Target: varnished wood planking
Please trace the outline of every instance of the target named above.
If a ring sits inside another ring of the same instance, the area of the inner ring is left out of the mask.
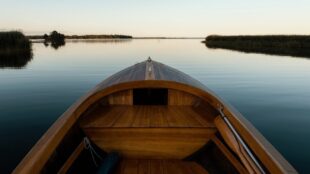
[[[160,107],[154,107],[152,110],[152,114],[150,116],[150,127],[169,127],[168,121],[166,116],[164,112],[161,110],[164,110]]]
[[[212,121],[207,121],[206,117],[212,117],[205,113],[197,113],[197,111],[194,111],[191,106],[102,106],[90,113],[81,120],[81,125],[83,128],[94,127],[215,127]]]
[[[155,79],[158,80],[173,81],[185,84],[196,87],[196,88],[205,89],[205,85],[204,85],[197,80],[182,72],[176,69],[158,62],[154,61],[153,62],[155,77]]]
[[[114,93],[108,96],[108,103],[111,105],[132,105],[133,103],[132,90],[124,90],[126,91],[122,91]]]
[[[234,156],[230,150],[226,147],[224,143],[215,136],[211,138],[213,139],[212,140],[217,146],[226,157],[231,163],[238,171],[241,174],[247,174],[248,172],[238,159]]]
[[[213,122],[207,122],[209,123],[200,120],[205,120],[204,119],[205,115],[206,114],[200,113],[202,114],[197,114],[195,111],[194,113],[192,107],[180,107],[183,109],[175,109],[173,110],[174,114],[181,118],[178,118],[183,121],[183,124],[185,124],[185,127],[210,127],[214,126]],[[201,119],[196,119],[196,117],[198,117]]]
[[[133,110],[135,117],[134,122],[130,125],[126,126],[129,127],[150,127],[150,119],[149,119],[151,111],[150,109],[147,109],[147,106],[135,106],[127,109],[133,109]],[[126,117],[126,113],[125,112],[122,116],[122,117]]]
[[[120,152],[124,156],[130,158],[159,158],[178,159],[182,159],[188,156],[196,151],[206,144],[210,140],[211,136],[215,133],[216,129],[212,128],[85,128],[84,130],[87,136],[98,146],[108,152],[112,151],[116,151]]]
[[[166,160],[168,161],[163,161],[164,168],[166,172],[164,173],[175,174],[183,174],[183,170],[181,166],[185,164],[179,164],[181,163],[176,160]]]
[[[257,167],[252,159],[245,150],[244,148],[236,138],[236,137],[231,130],[227,125],[223,119],[219,116],[214,121],[217,128],[222,137],[226,143],[230,148],[233,151],[237,154],[240,160],[245,167],[247,169],[248,173],[258,173],[258,174],[262,173]]]
[[[82,141],[70,156],[66,161],[59,171],[58,170],[58,174],[63,174],[67,173],[67,172],[71,166],[78,157],[83,150],[84,148],[84,142]]]
[[[150,174],[164,174],[164,169],[162,164],[162,160],[150,160]]]
[[[145,62],[138,63],[125,69],[120,71],[106,79],[97,86],[99,90],[100,89],[103,89],[116,84],[123,83],[131,81],[134,81],[145,80],[145,70],[146,62],[144,61]]]
[[[168,105],[193,105],[198,99],[198,98],[188,93],[186,93],[182,91],[180,91],[169,89],[168,92]]]
[[[86,116],[85,117],[81,122],[82,125],[86,125],[86,124],[90,125],[94,127],[112,127],[115,123],[122,115],[127,109],[125,108],[128,108],[123,106],[113,107],[105,106],[101,106]]]
[[[124,161],[126,160],[121,161],[118,167],[118,169],[116,173],[119,174],[138,174],[138,169],[139,161],[134,159],[130,160],[128,160]]]
[[[137,113],[132,109],[128,109],[128,107],[123,107],[123,111],[120,117],[119,116],[117,120],[113,125],[113,127],[128,127],[129,125],[133,125],[136,119],[137,115]],[[100,125],[101,121],[97,121],[98,123],[98,127],[102,127]],[[125,116],[122,114],[126,114]],[[86,120],[89,118],[85,118]],[[83,125],[82,125],[83,127],[85,126]],[[91,126],[93,125],[88,125]],[[115,109],[117,109],[116,107]],[[90,115],[89,117],[91,117]]]
[[[208,122],[213,122],[214,118],[217,116],[218,116],[219,113],[216,107],[215,109],[211,104],[204,101],[200,101],[197,103],[192,107],[195,112],[196,110],[196,112],[201,114],[205,114],[205,115],[204,119]]]
[[[118,166],[118,170],[117,174],[208,174],[208,173],[203,167],[198,164],[194,162],[185,161],[177,160],[165,160],[143,159],[135,160],[133,159],[126,159],[121,161],[120,165]]]

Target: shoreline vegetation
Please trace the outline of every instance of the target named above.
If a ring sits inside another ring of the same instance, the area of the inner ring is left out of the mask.
[[[16,31],[10,31],[6,32],[0,32],[0,54],[9,53],[13,51],[26,51],[31,50],[31,46],[32,46],[30,41],[22,32]]]
[[[113,40],[124,40],[131,39],[134,37],[127,35],[66,35],[56,32],[58,31],[54,31],[50,33],[50,35],[45,34],[43,35],[37,35],[27,36],[28,40],[29,39],[34,43],[43,42],[46,47],[50,46],[49,45],[55,49],[57,49],[60,47],[65,45],[66,41],[67,40],[72,41],[72,40],[76,42],[81,41],[86,42],[84,41],[90,42],[94,42],[98,40],[109,40],[110,43],[112,39]]]
[[[136,37],[128,35],[119,35],[115,34],[117,35],[65,35],[65,39],[77,39],[84,40],[91,39],[89,40],[104,39],[205,39],[202,37],[167,37],[163,36],[145,37]],[[28,38],[32,40],[44,40],[44,39],[43,35],[29,35]]]
[[[6,32],[0,32],[0,68],[22,68],[27,65],[27,64],[32,58],[32,45],[30,41],[22,32],[16,31],[8,31]]]
[[[206,37],[204,43],[208,48],[215,49],[226,49],[243,52],[248,53],[260,53],[274,55],[290,56],[297,57],[301,57],[310,58],[310,35],[272,35],[250,36],[243,35],[237,36],[229,36],[211,35]]]
[[[64,39],[131,39],[134,37],[127,35],[64,35]],[[30,36],[26,36],[30,39],[33,40],[41,39],[45,39],[44,36],[45,35],[34,35]]]
[[[49,42],[50,44],[54,49],[58,49],[60,47],[65,45],[65,35],[57,32],[58,31],[54,31],[50,33],[50,35],[45,34],[43,35],[44,43],[44,44],[46,47],[49,46]]]

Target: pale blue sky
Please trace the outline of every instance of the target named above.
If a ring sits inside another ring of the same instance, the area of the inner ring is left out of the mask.
[[[310,0],[192,0],[89,0],[4,0],[0,0],[0,30],[9,30],[13,29],[21,30],[28,34],[40,34],[53,30],[57,30],[69,34],[127,34],[135,36],[204,36],[211,34],[310,34]]]

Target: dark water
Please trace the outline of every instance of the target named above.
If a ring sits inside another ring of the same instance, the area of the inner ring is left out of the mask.
[[[12,170],[39,138],[60,115],[78,98],[108,76],[128,66],[144,60],[149,56],[156,60],[176,68],[198,79],[239,110],[291,163],[300,173],[310,173],[310,121],[310,59],[262,55],[258,54],[246,54],[222,50],[210,50],[198,40],[131,40],[133,41],[93,42],[67,42],[65,46],[60,47],[56,50],[50,47],[46,47],[41,43],[34,43],[33,48],[33,57],[23,69],[14,69],[0,68],[0,134],[1,138],[0,149],[0,173],[6,173]]]

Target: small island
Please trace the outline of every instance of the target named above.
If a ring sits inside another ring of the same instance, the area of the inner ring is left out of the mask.
[[[131,39],[134,37],[127,35],[70,35],[66,36],[66,39]]]
[[[54,31],[50,33],[50,35],[45,34],[43,35],[44,43],[47,47],[49,44],[50,43],[53,48],[58,49],[60,47],[65,45],[65,35],[57,32],[58,31]]]
[[[310,35],[268,35],[254,36],[256,35],[248,36],[243,35],[237,36],[228,36],[213,35],[206,37],[204,42],[208,48],[218,49],[217,48],[233,50],[248,53],[261,53],[275,55],[279,55],[299,57],[305,57],[310,58]]]
[[[44,45],[47,46],[51,45],[54,49],[58,49],[60,47],[65,45],[65,40],[68,39],[76,41],[81,40],[86,41],[88,40],[93,42],[95,40],[105,40],[103,39],[110,40],[124,40],[131,39],[134,37],[127,35],[83,35],[67,35],[60,33],[56,31],[54,31],[49,34],[50,35],[46,34],[42,35],[38,35],[26,36],[33,41],[40,40],[38,41],[43,40]]]

